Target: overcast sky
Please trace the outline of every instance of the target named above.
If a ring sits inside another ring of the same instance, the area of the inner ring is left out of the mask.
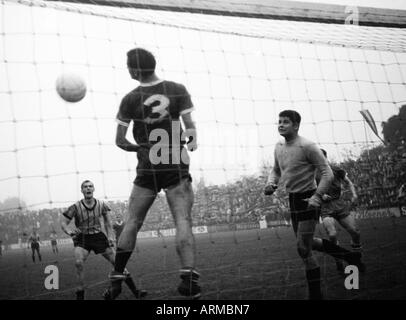
[[[341,161],[349,148],[358,153],[361,147],[380,143],[365,125],[359,113],[362,108],[370,110],[376,120],[378,128],[406,102],[406,56],[404,48],[396,46],[406,39],[404,31],[313,24],[307,23],[234,18],[223,18],[189,14],[99,7],[99,12],[133,19],[115,19],[17,4],[6,1],[1,5],[2,39],[0,46],[0,201],[11,196],[19,196],[30,206],[53,207],[65,206],[81,197],[79,186],[83,179],[92,179],[96,186],[96,198],[127,200],[135,174],[136,157],[114,146],[115,117],[121,98],[138,84],[129,78],[126,68],[126,52],[137,44],[149,49],[157,56],[157,76],[186,84],[196,108],[194,113],[199,135],[199,150],[192,154],[191,172],[196,182],[203,176],[207,183],[218,184],[234,181],[243,175],[258,173],[262,162],[271,161],[274,145],[280,138],[276,129],[277,113],[286,108],[298,110],[303,118],[301,134],[313,140],[326,149],[334,160]],[[62,101],[55,92],[55,79],[65,71],[79,73],[86,81],[88,93],[80,103],[71,104]],[[380,3],[401,10],[404,1],[354,1],[359,5],[376,6]],[[370,48],[383,43],[389,47],[377,51]],[[334,45],[343,42],[347,47]],[[317,38],[316,44],[309,43]]]

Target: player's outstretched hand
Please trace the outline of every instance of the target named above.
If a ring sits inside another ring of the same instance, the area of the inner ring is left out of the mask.
[[[264,194],[268,196],[273,194],[276,191],[277,187],[277,186],[273,184],[270,184],[266,186],[264,190]]]

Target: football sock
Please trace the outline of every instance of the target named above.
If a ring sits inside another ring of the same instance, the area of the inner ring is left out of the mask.
[[[322,298],[321,289],[321,284],[320,267],[316,267],[318,268],[307,270],[306,271],[306,276],[308,283],[309,295],[309,299],[313,300],[317,300]]]
[[[133,251],[126,251],[120,248],[117,248],[117,250],[115,258],[115,265],[114,269],[116,272],[123,273],[126,265],[131,256],[132,252]]]

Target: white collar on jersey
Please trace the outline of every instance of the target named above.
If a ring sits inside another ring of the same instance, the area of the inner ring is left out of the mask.
[[[159,79],[151,82],[141,83],[140,84],[141,87],[146,87],[153,86],[160,83],[164,81],[163,79]]]

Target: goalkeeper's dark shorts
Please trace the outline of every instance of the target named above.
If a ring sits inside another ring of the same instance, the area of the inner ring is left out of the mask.
[[[289,201],[291,216],[292,226],[294,230],[295,234],[297,234],[298,227],[299,221],[314,220],[318,221],[320,214],[320,210],[316,208],[309,208],[308,203],[305,199],[309,199],[314,194],[316,190],[311,190],[306,192],[298,193],[289,193]]]
[[[77,235],[72,238],[73,239],[74,247],[80,247],[88,251],[92,251],[96,254],[105,253],[106,249],[110,247],[108,240],[106,236],[103,232],[97,232],[99,233],[91,234],[84,234],[82,233]]]
[[[182,161],[178,164],[152,164],[149,159],[147,151],[137,152],[138,163],[137,168],[137,175],[134,182],[137,186],[149,189],[157,193],[159,193],[161,189],[167,189],[177,185],[184,179],[188,179],[191,183],[192,178],[189,172],[189,164],[187,164]]]

